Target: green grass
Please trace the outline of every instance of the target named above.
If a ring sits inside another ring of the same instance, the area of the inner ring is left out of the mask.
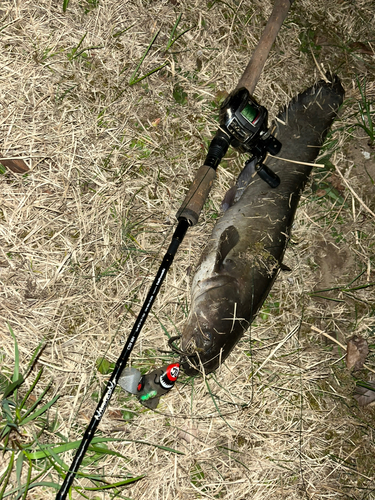
[[[88,56],[87,51],[90,50],[103,48],[103,46],[90,46],[83,48],[81,48],[82,45],[87,35],[87,31],[81,38],[77,46],[73,47],[67,54],[68,60],[71,62],[76,59],[80,57],[84,58],[85,60]]]
[[[92,10],[98,7],[99,5],[99,0],[85,0],[84,4],[80,2],[80,6],[84,8],[84,13],[87,14]],[[70,0],[63,0],[62,9],[63,7],[63,12],[66,12],[70,2]]]
[[[375,129],[374,125],[375,113],[373,109],[374,102],[368,99],[366,92],[366,78],[365,76],[361,82],[357,76],[356,80],[357,84],[360,94],[361,98],[358,102],[358,108],[357,118],[358,122],[356,126],[361,128],[368,136],[370,140],[370,144],[374,146],[375,136]]]
[[[131,86],[136,84],[165,67],[169,62],[168,60],[149,71],[143,75],[139,75],[140,69],[142,64],[151,50],[154,45],[157,38],[161,30],[159,29],[155,34],[152,39],[142,56],[134,71],[131,76],[129,80],[129,85]],[[177,34],[177,29],[179,25],[181,20],[182,14],[179,14],[175,23],[172,29],[167,43],[164,49],[164,53],[167,53],[174,44],[179,39],[186,33],[192,29],[192,27],[184,29],[181,33]],[[180,94],[178,94],[180,100],[181,99]]]
[[[20,373],[20,357],[16,337],[10,325],[9,330],[14,340],[14,366],[10,378],[4,368],[0,378],[2,394],[1,403],[2,420],[0,424],[0,449],[8,461],[8,465],[0,480],[1,487],[0,498],[27,498],[27,493],[38,478],[45,474],[46,470],[41,473],[33,474],[37,469],[33,461],[28,455],[38,444],[38,440],[45,430],[53,431],[56,425],[56,420],[49,421],[49,411],[58,399],[58,394],[45,403],[51,383],[40,392],[38,396],[34,395],[36,387],[43,374],[43,369],[39,370],[30,387],[22,397],[23,385],[31,373],[35,363],[45,344],[41,342],[34,352],[24,374]],[[7,489],[9,484],[14,484],[14,476],[17,482],[17,488]],[[13,496],[17,492],[17,497]]]
[[[38,371],[28,390],[22,387],[31,373],[36,362],[46,344],[41,342],[34,352],[23,375],[20,371],[20,358],[16,336],[9,325],[10,333],[14,340],[14,365],[11,374],[3,366],[0,375],[0,387],[2,394],[0,405],[2,414],[0,426],[0,450],[8,463],[0,478],[0,498],[20,499],[26,500],[30,491],[35,488],[40,487],[57,491],[69,467],[59,456],[65,452],[78,449],[80,441],[65,441],[45,444],[41,442],[45,432],[62,437],[58,432],[57,413],[51,418],[50,411],[61,396],[57,395],[48,400],[48,395],[51,384],[47,384],[41,392],[36,389],[43,375],[43,368]],[[117,477],[114,482],[110,482],[101,474],[88,474],[80,471],[78,476],[91,479],[95,485],[91,487],[74,486],[74,490],[87,499],[83,491],[107,491],[111,498],[126,498],[121,495],[122,488],[141,479],[144,475],[132,477],[127,473],[125,477]],[[93,439],[82,466],[93,466],[109,456],[115,456],[125,463],[130,462],[126,456],[108,447],[108,443],[123,440],[98,436]],[[167,451],[181,453],[177,450],[161,447]],[[56,482],[56,472],[61,480]],[[108,373],[102,369],[100,373]],[[99,367],[103,369],[103,362]]]

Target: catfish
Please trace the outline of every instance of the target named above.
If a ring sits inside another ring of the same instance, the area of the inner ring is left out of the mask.
[[[227,194],[223,202],[224,214],[217,222],[199,261],[191,286],[191,308],[181,336],[182,368],[187,375],[213,372],[225,360],[246,331],[264,302],[279,272],[290,235],[292,225],[301,194],[309,178],[313,166],[304,164],[314,162],[344,98],[344,90],[337,76],[332,76],[330,82],[320,81],[293,99],[277,118],[275,135],[282,144],[281,156],[298,163],[289,162],[277,157],[267,157],[266,164],[282,179],[278,188],[272,188],[255,174],[255,162],[248,162],[235,185]]]

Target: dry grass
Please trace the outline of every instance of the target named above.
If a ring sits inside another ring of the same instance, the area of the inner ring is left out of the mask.
[[[206,143],[215,129],[220,92],[234,88],[271,12],[272,2],[186,2],[132,2],[72,0],[64,15],[61,0],[3,1],[0,6],[0,117],[2,158],[23,158],[32,171],[24,176],[7,171],[1,177],[0,211],[1,373],[9,378],[14,364],[14,348],[7,324],[11,325],[19,344],[21,373],[42,339],[47,344],[36,365],[45,369],[37,389],[38,395],[51,379],[53,383],[44,401],[60,394],[38,439],[45,444],[80,439],[96,405],[96,395],[107,377],[95,368],[100,356],[114,363],[154,276],[173,231],[174,215],[205,154]],[[123,439],[107,445],[129,459],[108,455],[84,470],[103,474],[111,483],[126,475],[146,477],[126,489],[119,498],[156,499],[326,499],[374,499],[374,408],[359,409],[351,395],[355,380],[344,370],[343,351],[323,334],[343,343],[356,332],[366,337],[373,346],[367,365],[374,370],[374,288],[345,291],[352,280],[363,287],[374,282],[374,153],[362,129],[354,128],[360,95],[355,78],[367,76],[368,99],[374,98],[374,6],[372,1],[327,0],[323,2],[296,0],[266,65],[255,95],[274,115],[289,99],[330,69],[340,74],[349,99],[334,129],[335,152],[324,170],[317,169],[300,205],[286,262],[293,272],[280,275],[258,320],[225,364],[206,381],[184,379],[153,414],[117,392],[102,422],[98,435]],[[167,341],[162,325],[172,336],[182,329],[186,316],[191,272],[219,211],[220,202],[244,161],[233,152],[219,170],[216,185],[197,226],[189,230],[132,356],[132,364],[147,369],[160,364]],[[140,68],[138,77],[166,63],[161,69],[132,87],[128,82],[158,28],[160,32]],[[50,499],[56,494],[52,486],[30,489],[25,499]],[[178,32],[191,27],[168,51],[164,51],[179,13],[183,13]],[[30,440],[41,430],[34,422],[19,436],[13,436],[9,446]],[[62,483],[57,473],[41,460],[33,462],[47,471],[41,480]],[[86,492],[86,498],[113,498],[111,491]],[[0,478],[9,462],[10,450],[0,458]],[[183,456],[144,443],[158,444],[182,451]],[[11,476],[8,489],[17,488],[16,475]],[[60,456],[69,465],[73,451]],[[316,291],[336,286],[342,287],[326,293]],[[74,484],[92,485],[88,480],[81,479]],[[23,395],[34,376],[27,378]]]

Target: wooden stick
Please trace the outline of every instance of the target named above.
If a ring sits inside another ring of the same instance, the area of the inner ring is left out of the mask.
[[[246,87],[252,95],[259,79],[270,50],[274,42],[283,22],[287,15],[290,7],[294,0],[275,0],[274,8],[263,33],[255,50],[250,61],[238,83],[237,88]]]

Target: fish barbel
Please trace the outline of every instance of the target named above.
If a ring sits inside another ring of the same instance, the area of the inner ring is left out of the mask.
[[[266,163],[281,179],[280,185],[274,190],[258,177],[253,175],[255,165],[248,164],[238,179],[236,187],[230,190],[223,203],[228,209],[217,222],[199,261],[192,283],[190,312],[181,336],[181,348],[184,355],[182,369],[189,375],[212,372],[225,360],[249,326],[265,300],[275,280],[282,261],[300,196],[308,180],[312,167],[303,163],[313,163],[344,98],[344,92],[338,77],[332,77],[332,84],[321,81],[292,100],[289,105],[278,117],[275,135],[282,144],[282,157],[302,163],[292,163],[270,156]]]

